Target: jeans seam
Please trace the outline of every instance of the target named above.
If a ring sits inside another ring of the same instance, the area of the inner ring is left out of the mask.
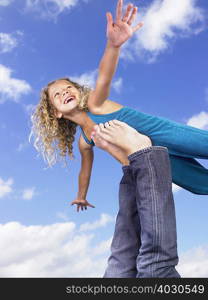
[[[152,187],[152,185],[154,186],[152,178],[152,174],[151,165],[149,160],[149,156],[147,154],[148,167],[150,175],[150,180],[152,184],[151,185],[150,193],[151,195],[151,201],[152,215],[153,217],[153,200],[154,196],[153,195],[154,191],[154,187]],[[153,266],[152,268],[151,263],[149,266],[150,270],[150,273],[153,277]],[[153,233],[154,225],[154,217],[152,220],[153,229],[152,227],[152,231]],[[152,246],[154,250],[154,242],[155,244],[154,235],[153,237],[153,240],[152,241],[153,245]],[[153,253],[154,253],[152,250],[152,255],[150,256],[152,256],[151,260],[153,261],[153,255],[154,257]]]
[[[158,220],[157,212],[158,198],[157,193],[155,188],[154,175],[154,171],[152,167],[150,154],[149,156],[148,154],[147,157],[149,168],[151,180],[151,190],[150,188],[151,194],[151,198],[152,202],[151,204],[152,210],[154,213],[152,214],[154,217],[152,221],[153,221],[153,234],[155,233],[157,234],[153,235],[153,247],[152,256],[152,261],[154,260],[154,256],[156,257],[156,261],[159,261],[159,253],[158,249],[157,240],[158,238],[158,243],[160,239],[159,232],[160,232],[158,228],[159,227]],[[154,263],[152,266],[151,273],[153,277],[154,275]],[[150,267],[151,269],[151,264]]]

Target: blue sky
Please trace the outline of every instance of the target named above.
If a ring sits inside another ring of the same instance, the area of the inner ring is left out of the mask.
[[[41,88],[54,79],[67,76],[91,87],[95,85],[99,63],[106,47],[106,12],[110,11],[115,16],[117,0],[70,0],[64,1],[0,0],[0,139],[0,199],[1,277],[40,277],[102,277],[107,264],[118,206],[118,189],[122,173],[121,166],[115,159],[96,147],[93,169],[87,200],[96,207],[77,213],[75,206],[68,205],[75,199],[78,188],[78,176],[80,168],[80,156],[77,143],[81,130],[77,130],[74,146],[75,160],[67,160],[69,169],[64,168],[60,162],[49,169],[32,144],[28,140],[31,128],[30,115],[38,102]],[[130,1],[139,8],[135,24],[142,20],[145,24],[121,49],[119,64],[113,80],[109,99],[149,114],[165,117],[175,121],[208,130],[208,90],[207,71],[208,67],[207,16],[208,5],[206,0],[175,0],[174,2],[166,0]],[[177,222],[179,262],[178,269],[184,277],[208,277],[208,223],[207,219],[208,203],[208,196],[196,195],[173,185]],[[208,161],[200,160],[204,165],[208,167]]]

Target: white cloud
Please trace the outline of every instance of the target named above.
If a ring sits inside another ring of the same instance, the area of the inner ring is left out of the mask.
[[[183,189],[179,186],[173,183],[172,184],[172,192],[175,193],[179,191],[180,190],[181,190]]]
[[[11,222],[0,225],[0,240],[1,238],[0,250],[1,254],[0,259],[0,277],[86,277],[102,277],[107,263],[107,258],[100,255],[98,249],[100,248],[99,243],[95,248],[90,244],[95,234],[85,234],[77,232],[76,226],[73,222],[57,223],[51,225],[41,226],[25,226],[17,222]]]
[[[35,195],[35,188],[33,187],[31,188],[27,188],[23,190],[22,194],[22,198],[25,200],[31,200]]]
[[[208,130],[208,113],[202,111],[198,114],[193,116],[188,120],[187,125],[189,125],[197,128],[202,129]]]
[[[10,5],[13,1],[14,0],[0,0],[0,6],[6,6]]]
[[[12,190],[11,185],[13,184],[13,180],[14,179],[10,178],[6,181],[4,181],[0,176],[0,198],[2,198],[6,195],[12,192]]]
[[[96,81],[98,77],[98,69],[95,69],[95,70],[84,73],[82,75],[78,76],[66,76],[68,77],[73,81],[74,81],[82,85],[85,85],[93,89],[94,89],[96,85]],[[122,86],[122,78],[120,77],[112,82],[112,87],[118,94],[121,90]]]
[[[91,88],[94,88],[95,86],[96,79],[98,72],[97,68],[96,70],[87,72],[82,74],[83,75],[77,76],[66,76],[68,77],[73,81],[77,82],[82,85],[86,85]]]
[[[148,7],[139,9],[135,22],[134,26],[142,20],[144,23],[143,27],[136,32],[134,41],[129,40],[122,50],[121,57],[128,60],[133,60],[132,52],[141,57],[147,57],[148,62],[151,63],[155,61],[159,53],[169,48],[170,41],[174,41],[178,38],[183,38],[198,34],[205,29],[206,25],[205,26],[206,15],[204,10],[196,5],[196,0],[176,0],[172,1],[168,0],[156,0]]]
[[[117,93],[120,93],[121,91],[123,81],[121,77],[119,77],[119,78],[112,82],[112,88],[114,88]]]
[[[56,217],[57,217],[65,221],[69,221],[67,220],[69,219],[66,213],[61,212],[57,212]]]
[[[14,100],[12,101],[18,102],[19,98],[24,94],[28,94],[32,90],[30,85],[24,80],[22,80],[11,77],[11,73],[14,71],[5,66],[0,64],[0,104],[4,103],[7,99]]]
[[[17,48],[18,42],[18,41],[16,37],[15,38],[14,34],[2,33],[1,31],[0,36],[0,53],[4,53],[11,52],[16,46]]]
[[[67,10],[69,10],[73,8],[74,6],[78,5],[78,0],[26,0],[26,11],[33,11],[37,12],[39,16],[45,19],[54,19],[56,22],[58,15]]]
[[[202,277],[208,277],[208,245],[203,245],[205,246],[200,246],[189,250],[186,252],[181,254],[179,258],[179,264],[177,268],[177,269],[182,277],[197,277],[195,278]]]
[[[103,214],[105,213],[101,214],[101,218],[98,220],[92,223],[85,223],[81,225],[79,230],[82,231],[94,230],[98,228],[106,226],[109,222],[113,222],[114,220],[114,218],[107,214]]]
[[[0,259],[0,277],[70,277],[103,277],[106,266],[112,240],[112,237],[101,241],[94,245],[93,239],[96,238],[95,233],[84,233],[77,230],[75,223],[71,222],[57,223],[49,225],[33,225],[27,226],[23,225],[18,222],[9,222],[5,224],[0,224],[0,250],[1,254]],[[180,254],[177,269],[182,277],[208,277],[208,245],[203,245]]]
[[[107,240],[105,240],[101,242],[96,246],[95,247],[93,250],[93,254],[96,255],[100,255],[108,252],[110,248],[112,242],[113,236],[111,237]]]
[[[11,178],[7,179],[9,180],[3,180],[0,176],[0,200],[1,198],[4,199],[8,194],[10,200],[17,200],[15,199],[22,200],[20,199],[27,200],[31,200],[34,196],[39,194],[36,190],[35,192],[35,187],[27,188],[22,189],[24,190],[13,189],[12,186],[14,184],[14,180]]]

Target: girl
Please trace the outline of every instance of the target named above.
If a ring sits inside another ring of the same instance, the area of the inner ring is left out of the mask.
[[[99,74],[94,91],[67,78],[58,79],[49,83],[46,87],[42,89],[40,102],[37,107],[31,118],[33,125],[30,137],[32,133],[36,134],[34,146],[38,151],[42,152],[44,159],[46,158],[50,166],[55,162],[54,151],[56,147],[52,147],[52,142],[58,142],[58,147],[60,151],[60,156],[66,156],[67,150],[70,157],[73,157],[72,146],[78,124],[81,129],[81,133],[79,140],[79,148],[82,159],[81,170],[79,176],[79,189],[77,198],[72,202],[78,205],[82,204],[86,210],[87,206],[95,207],[87,202],[86,197],[90,179],[93,160],[93,149],[94,143],[91,138],[91,134],[95,124],[104,123],[114,119],[122,121],[126,123],[140,132],[150,137],[153,146],[163,146],[168,148],[171,165],[172,175],[172,181],[178,185],[193,193],[208,195],[208,170],[193,158],[208,159],[208,133],[207,131],[174,122],[167,119],[146,114],[108,99],[112,79],[115,72],[118,60],[120,48],[134,33],[143,26],[142,22],[132,28],[131,25],[136,15],[137,7],[133,7],[129,4],[122,19],[122,10],[123,0],[118,0],[116,11],[116,21],[114,22],[111,14],[107,12],[107,46],[99,67]]]

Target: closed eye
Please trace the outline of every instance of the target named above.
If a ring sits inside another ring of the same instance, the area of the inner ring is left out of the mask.
[[[55,97],[58,95],[60,95],[59,91],[58,93],[57,91],[54,96]],[[73,87],[71,86],[67,86],[67,89]]]
[[[57,94],[56,92],[54,96],[55,98],[58,94],[59,95],[58,91]]]

